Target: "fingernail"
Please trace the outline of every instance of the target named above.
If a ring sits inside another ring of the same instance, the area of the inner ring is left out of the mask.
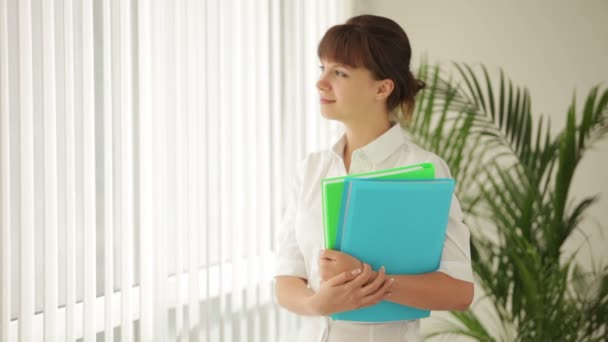
[[[386,296],[391,296],[392,294],[393,293],[390,292],[386,293]]]
[[[352,274],[355,275],[360,273],[361,271],[361,269],[356,269],[352,271]]]
[[[393,278],[390,279],[391,285],[393,283],[395,279]]]
[[[385,266],[381,266],[381,270],[384,271],[385,271]]]

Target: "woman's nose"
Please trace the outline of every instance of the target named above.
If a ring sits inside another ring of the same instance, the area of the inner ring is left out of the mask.
[[[322,75],[318,80],[316,84],[317,89],[320,90],[327,90],[330,88],[329,84]]]

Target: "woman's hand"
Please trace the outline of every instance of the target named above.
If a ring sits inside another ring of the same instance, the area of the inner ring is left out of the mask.
[[[338,251],[329,249],[325,249],[320,251],[318,263],[319,269],[319,274],[322,281],[326,281],[342,273],[357,269],[363,269],[363,263],[356,258],[348,254]]]
[[[315,313],[324,316],[339,312],[348,311],[374,305],[378,303],[389,295],[393,279],[388,277],[385,273],[385,269],[381,268],[377,275],[369,284],[368,280],[375,276],[369,265],[365,264],[362,270],[358,268],[353,271],[349,271],[343,272],[333,277],[322,283],[319,291],[310,297],[310,303]]]

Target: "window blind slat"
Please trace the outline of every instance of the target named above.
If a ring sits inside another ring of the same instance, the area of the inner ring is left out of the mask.
[[[114,307],[112,301],[114,290],[114,242],[113,224],[114,220],[113,203],[114,199],[113,188],[113,146],[112,79],[112,37],[111,26],[112,22],[111,7],[111,1],[104,1],[102,5],[103,64],[102,80],[103,84],[103,135],[104,195],[103,231],[104,241],[104,287],[103,291],[104,295],[104,340],[108,342],[114,341],[113,314]]]
[[[272,69],[277,67],[271,58],[271,32],[269,28],[271,19],[269,1],[256,2],[254,18],[260,22],[256,26],[257,30],[255,34],[256,58],[255,64],[261,66],[256,71],[253,82],[258,84],[251,87],[255,90],[254,100],[256,111],[260,115],[255,121],[256,132],[263,134],[256,134],[257,151],[262,151],[259,155],[264,156],[262,160],[255,163],[257,169],[256,196],[267,199],[258,202],[255,212],[255,220],[257,224],[258,237],[252,239],[254,246],[252,246],[254,255],[261,255],[270,250],[270,244],[272,237],[270,231],[270,203],[272,199],[272,183],[270,182],[272,165],[272,152],[270,143],[272,129],[270,119],[272,115],[272,106],[273,96],[271,95]],[[255,304],[256,308],[254,320],[255,326],[254,341],[261,342],[267,339],[269,330],[265,328],[264,309],[264,303],[269,302],[271,297],[264,294],[270,291],[270,286],[265,285],[263,273],[268,267],[260,257],[255,266]]]
[[[0,191],[1,239],[1,291],[0,298],[1,302],[0,315],[0,340],[5,341],[9,340],[11,316],[11,219],[10,211],[11,195],[10,186],[11,182],[10,163],[10,149],[9,90],[8,45],[8,15],[7,0],[0,0],[0,119]]]
[[[241,341],[254,341],[259,322],[256,301],[256,291],[258,274],[257,263],[252,262],[257,255],[255,245],[258,238],[257,232],[261,229],[256,218],[258,206],[260,196],[258,184],[262,178],[258,171],[258,165],[263,162],[264,154],[259,150],[258,139],[262,132],[256,130],[256,121],[265,114],[258,111],[256,97],[260,95],[258,88],[262,86],[262,80],[257,75],[262,65],[257,57],[258,51],[264,47],[257,44],[257,38],[260,32],[260,25],[256,21],[262,19],[256,16],[256,4],[252,1],[246,1],[243,7],[242,24],[241,30],[243,38],[242,46],[244,51],[250,51],[245,60],[240,63],[244,65],[243,76],[244,108],[243,112],[244,132],[243,138],[244,156],[244,165],[249,171],[249,177],[242,177],[245,182],[245,194],[240,195],[244,198],[245,212],[242,229],[244,261],[246,262],[242,280],[244,297],[242,301],[243,309],[247,314],[241,314]],[[250,62],[256,68],[248,68],[246,61]]]
[[[294,120],[290,122],[291,125],[285,128],[290,132],[296,132],[295,146],[295,150],[292,150],[289,156],[293,156],[290,161],[290,166],[298,161],[298,156],[303,156],[306,150],[307,144],[306,136],[307,130],[305,118],[306,116],[305,101],[306,95],[304,91],[305,62],[304,55],[305,51],[304,46],[304,39],[293,39],[293,36],[288,38],[294,45],[293,67],[294,77],[294,99],[293,103],[294,109],[293,116]],[[305,38],[306,34],[304,27],[304,2],[300,1],[296,1],[293,5],[292,10],[294,37],[300,37]]]
[[[57,238],[58,222],[57,201],[58,197],[57,192],[57,151],[56,112],[55,65],[55,39],[54,16],[54,0],[42,1],[42,28],[44,88],[44,172],[44,255],[44,282],[45,286],[44,303],[44,337],[47,342],[57,340],[58,289],[58,255]]]
[[[169,202],[167,181],[169,164],[168,159],[167,115],[169,107],[167,99],[167,93],[170,88],[167,83],[168,75],[167,60],[169,38],[168,34],[167,9],[168,3],[162,0],[154,0],[151,4],[151,25],[154,38],[151,42],[151,50],[156,52],[152,55],[152,76],[154,86],[151,90],[153,107],[157,120],[157,124],[154,128],[155,143],[153,144],[155,159],[155,169],[157,178],[155,183],[158,193],[156,199],[155,210],[157,218],[154,261],[156,266],[154,281],[156,286],[154,294],[155,299],[154,334],[156,340],[169,341],[168,330],[168,253],[169,247],[168,243],[169,225],[167,211]]]
[[[285,57],[281,54],[284,48],[282,32],[283,34],[285,29],[282,23],[285,3],[279,0],[270,0],[271,17],[270,24],[270,30],[271,34],[270,41],[271,51],[270,58],[272,67],[271,72],[270,105],[270,112],[273,118],[269,136],[273,143],[270,154],[272,162],[271,168],[272,180],[270,203],[271,207],[276,209],[282,201],[281,195],[283,187],[282,168],[282,152],[285,144],[277,143],[281,141],[281,134],[284,121],[281,113],[283,112],[285,97],[281,90],[281,86],[283,74],[278,71],[285,70]],[[278,314],[278,310],[272,310],[270,309],[266,311],[266,333],[271,336],[279,337]],[[280,214],[278,210],[273,210],[271,216],[271,220],[269,228],[271,235],[269,241],[270,246],[275,247],[273,242],[275,234],[273,227],[278,227]],[[271,285],[264,284],[261,298],[267,302],[274,296]]]
[[[305,127],[306,152],[322,149],[326,146],[320,145],[320,131],[318,128],[320,122],[325,121],[322,116],[317,114],[319,106],[319,101],[315,86],[318,78],[318,68],[319,62],[316,56],[316,47],[320,37],[317,32],[317,27],[319,27],[318,17],[316,16],[317,6],[323,5],[315,1],[310,1],[303,9],[303,22],[304,39],[301,40],[303,48],[303,59],[302,64],[303,84],[306,86],[302,89],[304,108],[303,123]]]
[[[229,170],[227,157],[232,146],[231,142],[228,141],[219,145],[219,154],[217,159],[212,159],[218,162],[219,173],[217,178],[213,178],[218,182],[219,186],[217,193],[218,203],[219,222],[217,226],[219,231],[218,238],[214,243],[217,243],[219,255],[219,272],[218,276],[219,286],[219,332],[221,340],[231,340],[231,327],[229,323],[231,318],[230,303],[222,291],[224,289],[231,289],[232,284],[229,278],[230,274],[225,262],[229,260],[229,255],[230,251],[228,247],[231,235],[231,226],[226,213],[227,209],[227,195],[230,191],[229,183],[226,179],[230,177],[224,174],[225,170]],[[221,79],[230,79],[230,70],[227,61],[231,57],[227,52],[227,46],[231,37],[226,33],[231,33],[229,15],[231,12],[230,1],[221,1],[218,6],[219,21],[218,22],[219,30],[217,38],[219,47],[219,60],[217,64],[221,78],[219,76],[217,82],[221,82]],[[222,113],[231,99],[227,96],[226,92],[222,87],[218,87],[217,94],[219,101],[217,105],[217,112]],[[221,138],[229,134],[225,117],[221,115],[218,118],[218,130]]]
[[[199,168],[200,160],[200,134],[198,130],[201,113],[198,110],[197,91],[198,87],[197,79],[200,68],[198,61],[200,57],[200,43],[197,43],[199,30],[201,3],[197,1],[186,1],[185,19],[187,23],[186,46],[190,47],[187,57],[186,69],[188,105],[187,112],[188,119],[186,125],[188,141],[188,155],[187,159],[188,163],[187,177],[188,183],[187,189],[188,233],[189,266],[188,307],[188,333],[186,337],[195,340],[199,340],[198,323],[200,319],[199,312],[199,301],[200,297],[199,286],[199,236],[200,222],[198,213],[200,202],[200,172]]]
[[[83,197],[84,203],[83,207],[84,231],[83,243],[84,247],[84,342],[94,341],[96,337],[96,314],[95,310],[96,286],[96,218],[95,155],[95,132],[94,65],[93,44],[94,40],[93,31],[93,7],[92,0],[83,0],[82,7],[82,42],[83,112]]]
[[[140,110],[137,126],[139,132],[139,153],[141,165],[139,169],[140,199],[139,221],[141,225],[139,230],[140,254],[139,259],[141,304],[140,313],[140,331],[141,341],[148,342],[154,341],[154,267],[150,267],[155,257],[155,252],[153,246],[157,229],[156,224],[157,220],[153,201],[157,196],[155,183],[156,175],[156,169],[153,158],[155,152],[153,148],[154,142],[153,135],[156,117],[153,113],[151,103],[152,99],[150,82],[152,78],[151,57],[151,32],[150,18],[151,12],[150,3],[146,1],[139,1],[137,9],[138,21],[138,44],[140,52],[138,56],[139,74],[139,91],[138,106]]]
[[[75,138],[74,97],[74,71],[73,30],[73,5],[72,0],[64,0],[64,30],[65,52],[64,56],[65,80],[65,139],[66,171],[65,175],[66,189],[66,235],[65,239],[66,259],[66,341],[75,341],[75,314],[76,292],[76,254],[75,231],[76,210],[75,207],[76,198],[75,169]]]
[[[133,266],[133,211],[133,156],[132,115],[133,111],[132,100],[132,83],[131,26],[131,3],[126,1],[119,1],[120,39],[120,77],[121,83],[120,112],[120,145],[121,163],[120,167],[121,189],[120,195],[122,200],[120,219],[121,257],[121,339],[130,342],[133,338],[133,313],[132,306]]]
[[[175,316],[176,334],[176,341],[184,341],[184,334],[183,295],[182,290],[184,286],[183,281],[183,257],[184,253],[183,242],[183,236],[185,220],[184,215],[184,210],[185,201],[183,200],[185,192],[184,165],[185,161],[184,154],[184,118],[183,89],[182,85],[184,68],[183,67],[183,51],[185,48],[183,41],[184,32],[183,25],[184,25],[182,1],[175,2],[173,10],[173,26],[174,56],[175,60],[174,67],[174,107],[175,111],[174,116],[174,144],[175,164],[174,176],[176,186],[174,190],[175,199],[174,204],[175,214],[174,221],[176,224],[171,228],[175,235],[174,253],[175,259],[176,289]]]
[[[203,328],[205,332],[204,336],[206,341],[218,340],[219,336],[215,335],[216,329],[212,325],[211,288],[217,285],[216,279],[211,279],[209,266],[216,257],[216,250],[217,244],[214,238],[218,229],[217,223],[217,201],[211,201],[215,198],[216,180],[216,168],[210,167],[216,162],[214,150],[211,144],[217,133],[216,126],[217,116],[205,115],[204,144],[205,157],[203,161],[203,168],[205,172],[204,182],[206,191],[204,191],[205,214],[204,218],[205,230],[203,243],[204,253],[203,264],[204,270],[205,304]],[[202,89],[205,95],[204,113],[210,113],[217,112],[215,105],[217,101],[216,87],[210,86],[216,83],[218,53],[216,36],[217,28],[217,16],[218,10],[216,1],[207,1],[205,5],[205,22],[204,29],[206,42],[203,52],[204,63],[203,69],[204,73]]]
[[[34,299],[35,295],[34,290],[35,277],[34,272],[34,195],[34,140],[33,131],[34,127],[33,116],[33,107],[32,40],[31,2],[27,0],[18,2],[19,20],[19,50],[20,54],[19,69],[20,113],[20,153],[21,194],[20,265],[20,282],[19,339],[24,342],[33,340]]]
[[[229,36],[228,52],[230,50],[228,67],[230,72],[226,79],[230,81],[232,95],[224,91],[225,101],[221,103],[231,103],[231,119],[223,116],[224,132],[222,139],[223,144],[228,144],[228,154],[224,160],[222,174],[229,175],[225,179],[225,184],[229,189],[224,201],[224,211],[227,220],[226,225],[231,230],[227,242],[229,252],[227,256],[231,269],[230,296],[227,325],[230,329],[230,336],[233,341],[240,341],[245,328],[240,313],[244,309],[243,304],[242,278],[246,271],[242,262],[243,258],[243,226],[247,208],[244,203],[244,196],[246,192],[243,174],[245,157],[244,133],[244,124],[234,124],[247,122],[243,114],[246,95],[244,91],[244,82],[246,78],[243,68],[243,4],[234,0],[230,2],[229,20],[231,25],[227,29]]]

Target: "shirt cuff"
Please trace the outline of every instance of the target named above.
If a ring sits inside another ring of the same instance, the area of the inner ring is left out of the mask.
[[[294,276],[306,279],[308,278],[306,271],[305,266],[301,260],[295,259],[283,259],[278,261],[275,270],[275,276]]]
[[[440,263],[440,268],[436,271],[446,274],[451,277],[457,279],[473,283],[473,276],[471,266],[470,264],[461,262],[453,261],[444,261]]]

